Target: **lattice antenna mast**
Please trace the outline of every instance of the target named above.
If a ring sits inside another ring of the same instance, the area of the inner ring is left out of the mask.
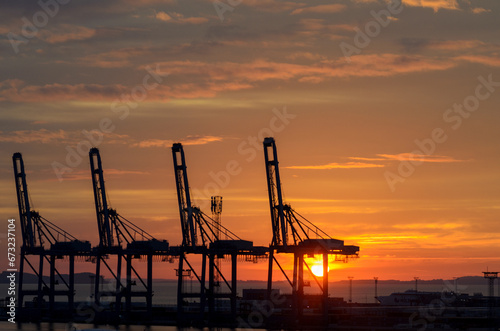
[[[271,138],[265,138],[264,143],[264,147],[267,179],[269,199],[271,215],[273,236],[272,245],[280,245],[287,246],[288,242],[287,237],[287,225],[285,221],[284,209],[281,186],[280,176],[279,172],[277,150],[274,138],[270,137]]]
[[[183,239],[182,245],[195,247],[197,243],[196,236],[196,230],[193,218],[193,208],[191,204],[191,198],[189,188],[188,178],[186,168],[185,157],[182,144],[176,142],[172,147],[173,160],[174,164],[175,176],[178,201]]]
[[[93,187],[97,219],[98,223],[99,239],[100,240],[99,247],[113,247],[113,235],[111,226],[104,182],[101,158],[97,148],[91,148],[89,154]]]
[[[212,217],[215,223],[215,234],[213,240],[217,240],[221,239],[221,224],[222,202],[222,196],[212,196],[211,199],[211,205]]]
[[[36,244],[36,239],[34,233],[34,222],[32,218],[28,192],[24,164],[21,153],[15,153],[13,156],[13,161],[17,196],[20,220],[21,220],[21,225],[23,240],[23,246],[27,248],[33,248]]]

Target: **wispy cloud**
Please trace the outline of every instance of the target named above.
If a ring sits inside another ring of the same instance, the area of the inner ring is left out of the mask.
[[[52,29],[43,29],[40,31],[39,38],[51,44],[62,43],[75,40],[75,41],[88,39],[92,37],[96,34],[96,30],[91,28],[87,28],[87,27],[68,24],[62,24]]]
[[[458,59],[466,61],[473,63],[483,64],[484,65],[496,67],[500,67],[500,58],[495,56],[473,55],[462,55],[464,56],[459,56]]]
[[[0,132],[0,142],[19,143],[29,143],[34,142],[45,143],[49,143],[57,141],[66,140],[70,137],[67,132],[61,129],[57,131],[51,131],[44,129],[39,130],[22,130],[11,132]]]
[[[28,85],[20,80],[7,80],[0,83],[0,101],[29,102],[48,102],[52,101],[87,100],[112,100],[120,96],[121,94],[129,92],[130,89],[120,84],[113,85],[87,84],[82,83],[73,85],[56,83],[41,85]]]
[[[72,169],[72,171],[65,174],[64,180],[73,181],[86,181],[91,179],[91,175],[89,171],[83,170]],[[104,169],[103,172],[105,176],[109,176],[118,177],[125,175],[146,175],[150,173],[146,171],[128,170],[123,170],[110,168],[108,169]],[[51,176],[45,180],[51,182],[59,180],[55,177]]]
[[[303,8],[296,9],[291,13],[292,15],[308,13],[316,13],[314,14],[322,13],[327,14],[336,13],[344,10],[348,7],[342,4],[325,4],[327,5],[322,5],[314,6]]]
[[[401,153],[399,154],[376,154],[376,157],[348,157],[346,158],[354,161],[342,163],[331,163],[319,165],[293,166],[285,167],[288,169],[311,170],[347,169],[377,168],[382,168],[387,166],[384,164],[371,162],[377,161],[381,162],[398,161],[428,162],[431,163],[442,163],[465,162],[464,160],[459,160],[449,156],[433,155],[424,155],[408,153]]]
[[[288,169],[313,170],[318,170],[341,169],[348,169],[371,168],[377,168],[384,167],[384,165],[358,162],[349,162],[345,163],[332,163],[321,165],[296,166],[284,167]]]
[[[50,143],[71,144],[75,144],[81,141],[85,137],[82,131],[68,131],[60,129],[53,131],[45,129],[40,129],[38,130],[19,130],[8,132],[4,131],[0,131],[0,142],[14,143],[18,144],[37,143],[41,143],[45,144]],[[129,135],[122,135],[114,133],[103,133],[108,144],[114,144],[119,143],[123,144],[127,143],[129,139]]]
[[[408,6],[419,7],[431,8],[436,12],[441,9],[454,10],[456,10],[460,9],[459,4],[458,6],[457,0],[402,0],[403,3]]]
[[[484,13],[491,12],[491,9],[487,9],[480,7],[475,7],[477,8],[473,8],[472,11],[475,14],[480,14]]]
[[[136,57],[143,56],[147,54],[148,50],[144,49],[132,48],[122,48],[113,50],[106,52],[102,52],[94,54],[89,54],[79,58],[78,60],[81,65],[94,67],[109,68],[121,68],[132,65],[130,58]]]
[[[294,81],[305,83],[317,83],[337,77],[343,78],[356,77],[388,77],[403,74],[445,70],[455,67],[460,61],[456,61],[412,55],[384,54],[370,54],[351,57],[351,63],[347,64],[343,58],[321,59],[312,64],[302,64],[270,61],[266,59],[258,59],[247,63],[231,62],[221,62],[211,63],[200,61],[171,61],[158,63],[162,70],[184,78],[180,81],[172,80],[167,84],[163,84],[148,93],[147,101],[152,101],[189,98],[212,98],[223,92],[254,88],[260,83],[271,80]],[[73,84],[51,83],[43,85],[30,85],[20,79],[0,81],[0,101],[23,102],[100,101],[112,101],[124,94],[130,93],[131,86],[127,87],[121,84],[93,84],[85,83]],[[141,51],[127,55],[112,51],[99,55],[89,56],[81,61],[84,65],[92,65],[111,68],[129,63],[129,57],[139,55]]]
[[[151,139],[144,140],[133,144],[132,146],[136,147],[145,148],[156,147],[167,148],[171,147],[173,143],[178,142],[182,143],[184,145],[204,145],[209,143],[222,141],[223,139],[222,137],[214,136],[189,136],[179,141],[173,140]]]
[[[209,21],[207,18],[203,17],[185,17],[181,14],[176,12],[171,12],[167,13],[162,11],[158,11],[160,12],[155,13],[154,17],[158,20],[165,22],[171,23],[184,24],[200,24],[205,23]]]
[[[441,222],[437,223],[423,223],[401,224],[396,224],[391,227],[396,229],[407,230],[424,230],[428,229],[441,230],[451,230],[463,228],[469,228],[470,224],[455,222],[448,222],[444,223]]]
[[[459,160],[449,156],[435,155],[425,155],[409,153],[402,153],[398,154],[378,154],[376,155],[386,160],[409,161],[422,162],[441,163],[465,162],[465,160]]]

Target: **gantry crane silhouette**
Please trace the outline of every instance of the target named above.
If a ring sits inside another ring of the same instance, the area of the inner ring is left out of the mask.
[[[99,236],[99,245],[94,248],[95,255],[96,271],[94,294],[94,300],[97,305],[101,305],[101,298],[107,296],[115,297],[115,305],[116,313],[120,314],[124,312],[130,314],[132,307],[132,298],[144,298],[146,305],[146,317],[152,315],[153,279],[153,256],[159,256],[164,258],[169,256],[169,245],[167,240],[157,240],[150,234],[122,216],[115,209],[109,208],[106,192],[101,158],[98,148],[92,148],[89,153],[93,188]],[[105,265],[115,280],[115,291],[108,290],[104,291],[100,289],[101,264]],[[133,259],[146,258],[147,264],[147,273],[145,281],[133,264]],[[117,260],[116,273],[106,261],[110,255],[115,256]],[[126,263],[126,285],[122,283],[121,275],[123,258]],[[132,286],[137,284],[132,278],[134,274],[144,289],[140,291],[133,291]],[[122,308],[122,298],[125,298],[125,309]]]
[[[184,319],[184,306],[186,298],[195,298],[199,299],[198,312],[203,320],[206,305],[208,305],[209,321],[216,317],[215,300],[229,299],[230,303],[231,319],[235,320],[237,309],[236,305],[237,295],[237,256],[244,256],[246,260],[257,261],[258,258],[266,258],[268,248],[253,246],[253,242],[241,239],[227,228],[217,223],[197,207],[192,204],[184,151],[181,143],[174,143],[172,148],[178,203],[181,223],[182,243],[179,249],[179,267],[177,271],[178,281],[177,302],[179,319]],[[186,293],[183,284],[186,273],[192,273],[198,282],[199,291],[195,293]],[[224,274],[216,260],[224,258],[228,256],[231,260],[231,276],[229,280]],[[201,269],[197,272],[188,258],[189,254],[201,256]],[[215,290],[217,278],[221,278],[228,292],[224,292],[222,288]],[[206,272],[207,258],[208,262],[208,288],[206,288]],[[221,231],[225,233],[227,239],[220,238]],[[186,264],[189,269],[184,269]]]
[[[267,180],[268,193],[273,235],[269,250],[268,285],[268,294],[270,298],[273,284],[273,267],[275,263],[287,280],[292,289],[293,315],[300,318],[303,312],[304,290],[304,268],[305,266],[317,284],[322,293],[324,318],[327,319],[328,299],[328,256],[332,255],[345,259],[349,257],[357,257],[359,250],[359,246],[344,245],[344,241],[333,238],[296,212],[290,205],[283,202],[283,197],[281,183],[277,150],[274,138],[268,137],[263,141]],[[309,265],[304,260],[304,256],[313,256],[322,254],[323,262],[323,276],[322,282],[313,274]],[[290,278],[277,260],[275,255],[280,253],[293,254],[294,258],[292,280]]]
[[[20,267],[19,271],[18,302],[22,316],[39,320],[47,309],[50,317],[56,317],[55,300],[57,296],[67,297],[68,303],[65,309],[57,308],[57,313],[71,316],[74,312],[75,294],[75,259],[81,257],[85,260],[91,256],[91,244],[87,241],[81,241],[43,217],[36,211],[31,209],[24,163],[21,153],[13,153],[13,162],[17,197],[22,236]],[[26,289],[24,282],[26,266],[37,276],[37,289]],[[56,265],[56,260],[67,259],[69,262],[68,279],[63,278]],[[49,285],[45,279],[45,261],[49,264]],[[24,307],[24,297],[33,297],[32,303]],[[64,290],[55,289],[60,280],[64,284]],[[34,256],[38,261],[30,261]],[[35,267],[38,262],[38,268]]]

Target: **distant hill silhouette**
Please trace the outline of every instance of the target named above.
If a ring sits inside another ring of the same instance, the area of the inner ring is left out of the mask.
[[[94,273],[85,272],[83,273],[75,273],[75,284],[91,284],[90,278],[91,274],[93,277]],[[34,274],[29,273],[25,273],[24,276],[23,282],[27,284],[34,284],[38,282],[38,277]],[[9,282],[7,276],[11,273],[5,271],[0,274],[0,284],[4,284]],[[67,282],[69,281],[69,275],[65,274],[62,274],[63,279]],[[49,277],[44,275],[44,281],[49,283]],[[16,272],[16,283],[19,279],[19,273]],[[56,280],[60,279],[56,274]]]
[[[481,276],[466,276],[458,278],[458,285],[478,285],[486,284],[486,280]],[[95,274],[88,272],[84,272],[82,273],[75,273],[75,283],[80,284],[91,284],[91,277]],[[453,279],[446,280],[440,279],[434,279],[432,280],[418,280],[418,283],[424,285],[440,285],[447,281],[450,284],[455,284]],[[413,280],[404,281],[388,279],[390,280],[379,279],[378,284],[400,284],[402,285],[407,284],[412,286],[416,282]],[[24,283],[28,283],[32,284],[37,283],[37,278],[35,274],[25,273],[24,278]],[[0,274],[0,284],[5,284],[10,281],[6,278],[10,273],[5,271]],[[373,284],[374,280],[372,279],[360,279],[358,280],[354,279],[353,282],[357,284]],[[154,279],[155,282],[168,282],[177,281],[176,279]],[[265,283],[267,281],[251,280],[240,280],[240,282],[261,282]],[[337,283],[344,283],[348,284],[350,280],[342,280],[338,281],[331,281]],[[68,282],[69,277],[66,273],[61,276]],[[44,275],[44,281],[49,283],[49,277]],[[19,277],[18,273],[16,273],[16,281],[18,281]],[[57,275],[55,279],[60,279]],[[105,279],[105,281],[110,281],[110,279]]]

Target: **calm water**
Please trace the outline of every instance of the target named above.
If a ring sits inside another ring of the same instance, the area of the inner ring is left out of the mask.
[[[43,323],[39,325],[25,324],[20,326],[7,322],[0,322],[0,330],[55,331],[92,330],[93,325],[77,324],[53,324]],[[154,292],[153,303],[156,305],[175,305],[176,301],[177,281],[156,283],[153,288]],[[374,284],[362,284],[353,281],[352,296],[353,302],[366,303],[370,303],[375,302],[374,295]],[[142,326],[121,326],[117,329],[109,326],[103,326],[102,329],[126,331],[178,331],[177,327],[157,326],[148,327]],[[410,284],[387,284],[379,283],[378,288],[378,296],[388,295],[394,292],[400,292],[415,288]],[[329,284],[330,297],[341,297],[349,301],[349,285],[345,282],[337,282]],[[76,287],[76,301],[90,301],[90,297],[91,289],[90,284],[78,284]],[[487,288],[486,283],[458,287],[459,292],[471,294],[479,292],[487,295]],[[428,284],[419,284],[418,291],[449,291],[454,290],[454,286],[446,285],[444,282],[441,284],[432,285]],[[242,295],[242,289],[249,288],[255,289],[259,288],[263,289],[267,287],[265,282],[243,281],[239,283],[238,295]],[[275,288],[279,288],[282,293],[290,293],[288,282],[275,282]],[[0,297],[5,297],[7,294],[7,284],[0,284]],[[314,283],[310,288],[306,287],[305,290],[308,293],[320,293]],[[186,291],[196,291],[195,283],[192,284],[188,281],[185,288]],[[35,285],[30,284],[28,288],[35,288]]]
[[[156,282],[153,286],[154,295],[152,300],[155,305],[176,305],[177,281]],[[375,302],[374,295],[374,284],[363,284],[353,281],[352,296],[352,301],[362,303],[371,303]],[[389,284],[379,283],[378,288],[378,295],[382,296],[390,294],[394,292],[402,292],[410,289],[414,289],[414,284]],[[349,285],[345,282],[334,282],[329,284],[329,297],[342,297],[347,301],[349,298]],[[484,284],[468,285],[458,285],[459,292],[471,294],[480,292],[487,296],[488,291],[486,281]],[[76,284],[76,301],[90,301],[91,289],[91,284]],[[418,283],[418,291],[454,291],[454,285],[448,286],[444,283],[435,285]],[[242,281],[238,283],[238,293],[241,297],[242,289],[266,289],[266,282],[252,281]],[[274,288],[280,289],[281,293],[289,293],[291,292],[288,282],[274,282]],[[197,291],[196,282],[187,281],[185,288],[185,292]],[[320,293],[315,283],[311,283],[311,287],[305,287],[305,293]],[[0,297],[7,297],[7,284],[0,284]],[[29,284],[26,288],[33,289],[37,286],[33,284]],[[135,290],[141,290],[140,286],[136,286]],[[111,289],[115,286],[109,285]],[[106,290],[105,286],[102,290]]]
[[[18,330],[27,331],[68,331],[91,330],[95,330],[95,326],[91,325],[83,324],[69,324],[55,323],[51,324],[47,323],[42,323],[39,325],[32,324],[28,324],[18,325],[6,322],[0,322],[0,330],[4,331],[20,331]],[[166,326],[152,326],[148,327],[144,326],[121,326],[116,328],[109,326],[98,326],[99,330],[109,330],[132,331],[175,331],[182,330],[176,327]],[[182,331],[199,331],[200,329],[183,328]],[[220,329],[223,331],[229,331],[229,329]]]

